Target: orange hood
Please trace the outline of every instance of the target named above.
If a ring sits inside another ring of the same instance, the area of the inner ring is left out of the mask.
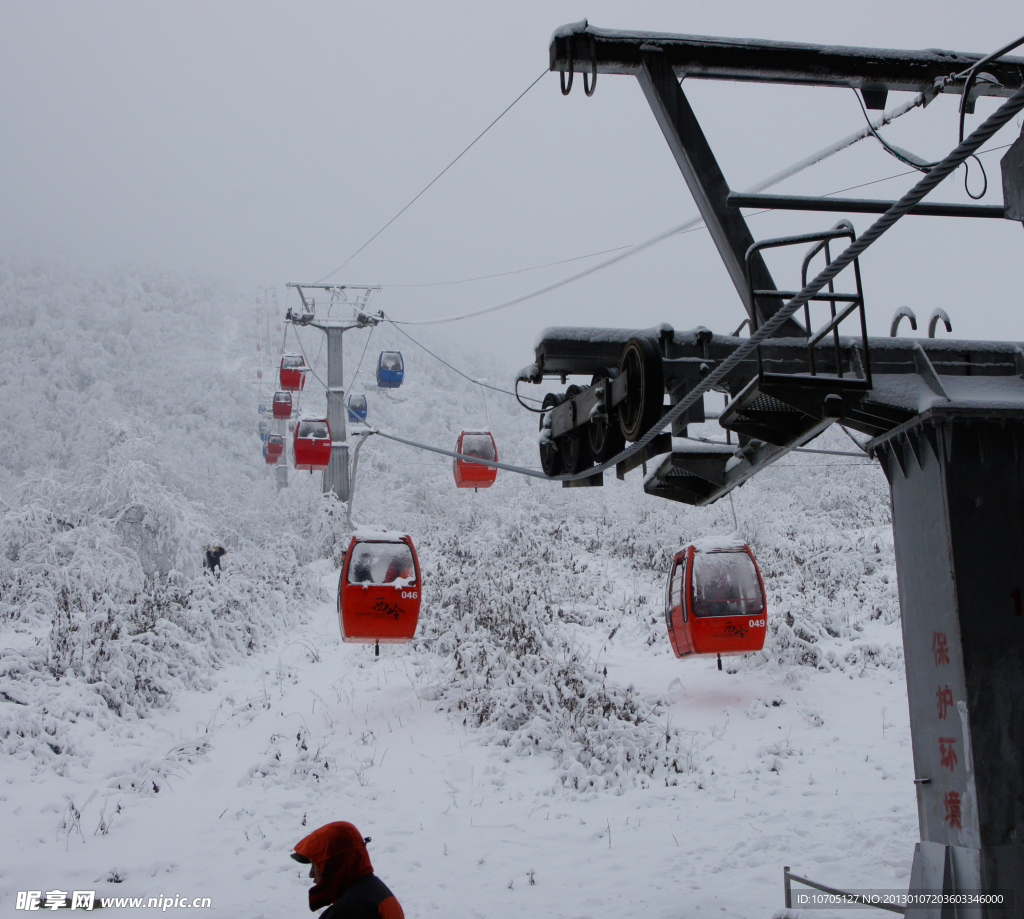
[[[295,846],[295,852],[315,864],[321,875],[321,881],[309,890],[310,910],[315,911],[334,903],[346,889],[360,879],[374,872],[364,840],[354,825],[340,820],[321,827],[299,841]]]

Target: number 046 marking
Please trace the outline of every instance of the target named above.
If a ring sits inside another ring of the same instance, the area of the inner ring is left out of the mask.
[[[415,599],[419,596],[417,591],[402,591],[401,596],[404,599]]]

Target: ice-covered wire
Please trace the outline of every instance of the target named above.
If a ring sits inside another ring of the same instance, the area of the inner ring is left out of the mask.
[[[486,275],[446,281],[423,283],[392,284],[382,283],[381,287],[398,288],[420,288],[444,286],[454,286],[472,282],[516,275],[595,257],[630,248],[632,244],[622,245],[578,256],[553,261],[533,266]]]
[[[841,428],[848,437],[861,451],[864,455],[868,453],[863,444],[855,438],[851,432],[844,425],[840,425]]]
[[[518,391],[520,380],[517,379],[514,386],[516,399],[522,407],[531,412],[539,414],[543,414],[547,410],[542,408],[540,409],[533,408],[527,405],[523,402],[523,398]],[[530,397],[524,397],[539,404],[543,404],[542,400],[537,400]]]
[[[321,283],[340,271],[402,215],[407,210],[460,159],[467,152],[522,98],[549,72],[546,67],[538,77],[531,82],[498,116],[436,176],[379,230],[345,260],[340,266],[314,283]]]
[[[374,330],[376,326],[372,325],[368,335],[354,374],[349,383],[349,389],[350,391],[358,376],[362,362],[366,352]]]
[[[521,475],[554,481],[570,477],[564,476],[554,478],[548,477],[542,470],[494,461],[425,444],[377,429],[361,432],[367,435],[373,434],[418,449],[503,470]],[[796,448],[789,452],[840,456],[856,458],[863,457],[863,453],[856,454],[849,452],[804,448]],[[858,464],[828,464],[832,465],[860,465]],[[589,474],[595,474],[592,469]]]
[[[636,244],[627,244],[581,255],[518,269],[500,272],[493,274],[446,281],[400,284],[382,283],[381,287],[392,288],[418,288],[459,285],[472,282],[522,274],[546,268],[588,259],[632,248]],[[919,170],[911,170],[891,175],[886,177],[828,192],[821,196],[825,198],[913,174]],[[883,126],[916,106],[916,100],[894,110],[874,123],[875,126]],[[980,151],[978,156],[1008,148],[1010,143]],[[747,218],[774,211],[773,207],[746,214]],[[776,183],[773,176],[762,186],[762,190]],[[681,231],[679,235],[705,228],[701,225],[691,230]],[[859,132],[857,137],[862,139]]]
[[[981,67],[996,60],[1024,43],[1024,35],[999,50],[979,60],[967,70],[957,75],[965,78],[959,112],[959,129],[958,138],[962,143],[964,132],[965,118],[970,101],[970,94]],[[981,161],[975,156],[974,158],[982,172],[983,182],[982,192],[975,196],[970,190],[968,183],[969,179],[969,163],[965,161],[964,187],[967,194],[975,201],[985,196],[988,186],[987,175]]]
[[[684,414],[705,393],[717,385],[744,360],[748,358],[762,341],[775,335],[787,320],[906,214],[1017,113],[1024,108],[1024,88],[1014,94],[963,142],[956,147],[910,190],[871,225],[867,231],[843,251],[794,297],[786,303],[676,404],[636,442],[606,462],[579,473],[561,475],[555,478],[563,481],[584,479],[610,468],[647,446],[659,433]]]
[[[306,365],[309,369],[309,373],[325,388],[325,390],[329,389],[328,384],[318,376],[313,368],[310,364],[309,360],[306,355],[300,338],[297,329],[295,329],[294,334]]]
[[[852,88],[855,96],[872,135],[890,155],[906,165],[910,166],[917,171],[926,172],[935,167],[938,162],[928,162],[918,156],[889,143],[879,134],[877,129],[871,123],[870,118],[864,105],[859,90]]]
[[[964,165],[965,169],[964,184],[965,191],[969,197],[975,200],[979,200],[986,195],[988,186],[987,174],[981,161],[977,156],[973,156],[968,159],[974,159],[977,163],[982,174],[983,184],[981,192],[976,195],[971,192],[968,182],[969,178],[969,163],[965,160]]]
[[[696,217],[627,248],[606,260],[522,295],[501,302],[497,304],[457,315],[427,320],[391,320],[394,324],[411,325],[430,325],[459,321],[498,311],[530,300],[579,280],[641,252],[673,236],[695,231],[704,227],[701,217]],[[795,175],[871,135],[872,125],[868,126],[841,139],[747,189],[747,193],[759,193]],[[900,117],[923,103],[925,95],[921,95],[885,114],[874,123],[875,127],[883,126]]]
[[[855,453],[848,451],[840,451],[824,449],[799,447],[793,449],[789,452],[855,457],[863,457],[866,451]],[[718,441],[708,438],[687,436],[680,439],[718,446],[736,446],[726,441]]]
[[[518,393],[488,384],[476,379],[460,370],[429,349],[410,335],[393,320],[382,312],[382,317],[408,339],[428,354],[457,374],[472,383],[484,388],[519,398]],[[526,396],[539,404],[541,400],[537,400]]]
[[[387,439],[419,449],[490,467],[545,480],[550,480],[541,470],[493,461],[421,443],[375,429],[372,433]]]
[[[965,118],[970,101],[969,97],[980,68],[994,61],[1018,47],[1024,43],[1024,35],[1005,46],[978,61],[968,69],[956,75],[965,78],[959,113],[959,126],[958,141],[963,142]]]
[[[829,192],[822,196],[825,198],[861,188],[903,177],[914,174],[917,170],[913,169],[907,171],[895,174],[879,179],[847,187]],[[972,158],[980,157],[988,153],[995,152],[1006,149],[1013,144],[1005,144],[981,150],[977,155],[972,155]]]

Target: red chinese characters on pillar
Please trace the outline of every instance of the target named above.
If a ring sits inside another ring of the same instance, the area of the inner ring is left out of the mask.
[[[938,707],[938,717],[941,721],[946,719],[948,710],[954,703],[952,691],[948,684],[938,689],[936,694]]]
[[[961,801],[961,797],[959,792],[951,791],[946,793],[944,798],[945,814],[945,819],[950,828],[962,829]]]
[[[948,665],[950,660],[947,636],[945,632],[933,632],[933,650],[935,662],[935,666]]]
[[[958,758],[955,749],[956,738],[940,737],[939,739],[940,761],[941,765],[950,769],[950,771],[954,771]]]

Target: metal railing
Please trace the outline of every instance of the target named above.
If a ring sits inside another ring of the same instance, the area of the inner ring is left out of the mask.
[[[822,892],[850,899],[850,904],[857,902],[866,907],[877,908],[901,914],[905,914],[905,909],[892,904],[871,902],[853,893],[828,886],[791,873],[789,866],[784,866],[784,893],[786,909],[792,909],[792,897],[791,882],[794,881]]]

